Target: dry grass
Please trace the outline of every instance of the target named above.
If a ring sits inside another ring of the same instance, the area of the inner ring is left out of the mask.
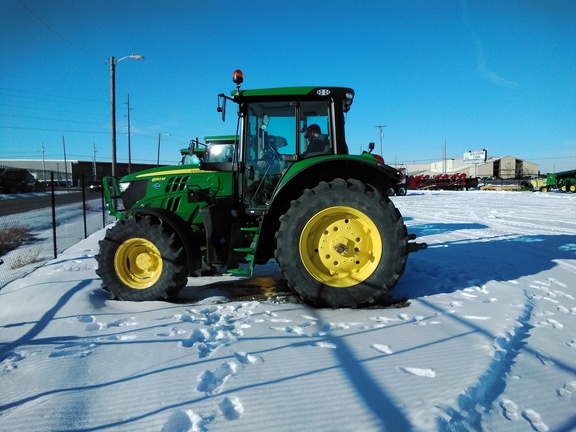
[[[30,232],[29,228],[25,227],[12,227],[0,229],[0,256],[8,252],[17,248],[23,244],[27,243],[35,239],[34,234]]]
[[[11,269],[16,269],[36,262],[43,261],[39,257],[40,252],[40,248],[36,248],[34,249],[30,249],[24,252],[19,254],[12,262],[10,266]]]

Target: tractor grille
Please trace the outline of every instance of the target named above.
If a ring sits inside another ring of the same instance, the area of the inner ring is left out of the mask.
[[[168,180],[166,188],[165,193],[171,193],[183,191],[186,189],[186,184],[189,178],[189,176],[176,176],[174,177],[173,177]]]
[[[171,212],[175,212],[177,211],[182,197],[180,196],[176,196],[178,197],[171,197],[164,201],[163,206],[163,207]]]

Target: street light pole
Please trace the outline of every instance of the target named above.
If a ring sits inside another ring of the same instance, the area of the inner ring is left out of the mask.
[[[112,159],[112,171],[111,173],[112,177],[116,177],[116,163],[117,159],[116,152],[116,114],[115,91],[115,67],[116,63],[128,58],[136,60],[144,60],[144,57],[141,55],[133,55],[125,56],[117,60],[112,55],[109,60],[110,62],[110,89],[111,111],[111,127]]]
[[[172,134],[168,133],[159,133],[158,136],[157,156],[157,167],[159,167],[160,149],[160,145],[161,137],[162,135],[166,136],[170,136]]]

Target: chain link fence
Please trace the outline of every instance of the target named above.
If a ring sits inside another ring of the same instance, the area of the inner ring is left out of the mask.
[[[104,202],[102,190],[90,190],[83,180],[80,188],[56,187],[54,181],[48,191],[18,194],[0,194],[0,266],[0,290],[12,281],[25,276],[48,261],[57,258],[60,253],[83,239],[113,223],[116,219],[108,215]],[[86,252],[96,254],[97,250]]]

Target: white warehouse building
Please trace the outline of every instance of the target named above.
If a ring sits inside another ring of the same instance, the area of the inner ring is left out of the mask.
[[[441,160],[430,164],[409,164],[405,167],[410,175],[425,174],[431,175],[464,173],[468,177],[488,178],[492,177],[504,179],[522,178],[524,176],[535,176],[539,175],[539,167],[537,164],[510,156],[505,156],[501,157],[490,157],[483,161],[466,161],[462,158],[450,159]]]

